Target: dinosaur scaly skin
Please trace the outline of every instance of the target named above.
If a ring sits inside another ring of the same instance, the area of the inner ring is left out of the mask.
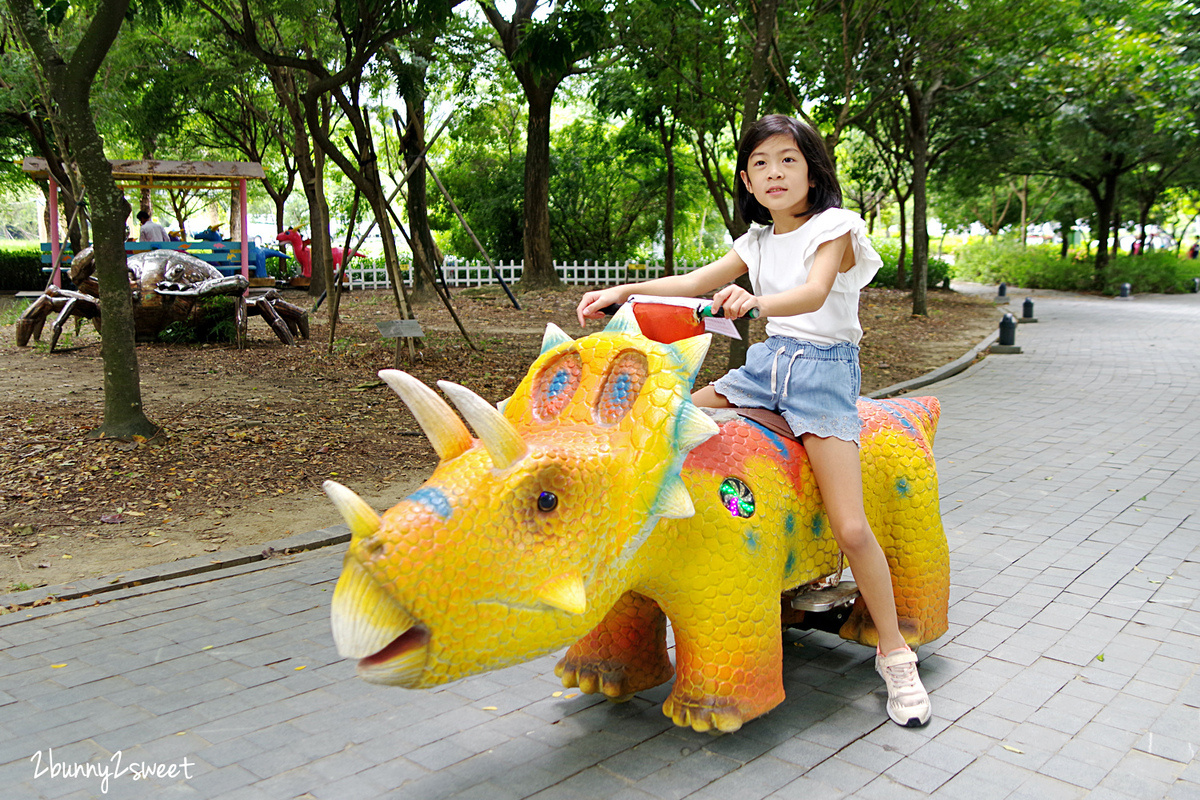
[[[622,699],[677,677],[663,713],[698,730],[733,730],[783,701],[780,593],[837,572],[840,559],[802,446],[732,414],[720,425],[690,402],[690,390],[710,342],[707,334],[665,345],[642,336],[628,305],[603,332],[575,341],[550,325],[541,354],[501,413],[461,386],[440,384],[480,438],[475,439],[439,396],[406,374],[387,370],[380,374],[405,399],[442,459],[427,483],[380,517],[351,491],[331,482],[326,487],[354,534],[333,601],[332,626],[340,654],[359,659],[359,675],[370,681],[420,688],[520,662],[573,643],[556,668],[565,685]],[[930,641],[946,631],[949,557],[939,517],[936,472],[930,448],[939,408],[933,397],[896,401],[861,401],[864,490],[869,519],[890,563],[902,630],[912,645]],[[841,634],[870,645],[878,639],[865,609],[856,607]],[[675,666],[669,660],[665,634],[668,617],[676,640]]]

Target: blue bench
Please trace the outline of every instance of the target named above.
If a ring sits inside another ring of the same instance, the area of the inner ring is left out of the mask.
[[[126,257],[151,250],[162,249],[181,251],[205,261],[226,275],[241,274],[241,246],[239,241],[170,241],[168,242],[125,242]],[[51,244],[41,242],[43,272],[49,272],[52,266]],[[249,257],[249,268],[253,277],[268,277],[264,274],[257,275],[257,247],[251,242]],[[63,249],[62,265],[65,269],[70,263],[73,254],[68,246]]]

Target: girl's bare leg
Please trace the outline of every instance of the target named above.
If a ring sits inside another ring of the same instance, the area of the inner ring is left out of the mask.
[[[691,399],[694,404],[699,407],[720,408],[729,408],[734,406],[722,395],[716,392],[715,388],[711,384],[705,386],[700,389],[693,392]]]
[[[879,635],[879,650],[885,654],[906,646],[898,625],[891,575],[886,558],[871,529],[865,513],[859,450],[854,443],[831,437],[825,438],[806,433],[802,439],[828,514],[833,534],[846,558]]]
[[[898,625],[890,569],[882,550],[871,529],[865,513],[859,450],[854,443],[835,438],[822,438],[806,433],[802,438],[829,517],[832,531],[849,564],[879,635],[881,652],[886,653],[906,646]],[[694,392],[691,399],[699,407],[727,408],[733,405],[709,384]]]

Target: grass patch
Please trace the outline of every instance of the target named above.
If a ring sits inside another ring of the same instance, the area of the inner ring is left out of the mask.
[[[1032,245],[1024,247],[1012,240],[984,240],[965,245],[958,250],[954,267],[954,277],[986,284],[1005,282],[1021,287],[1074,291],[1090,291],[1094,289],[1094,257],[1081,250],[1071,251],[1065,259],[1061,257],[1061,249],[1056,245]],[[1116,255],[1112,257],[1104,274],[1101,290],[1108,295],[1118,295],[1122,284],[1129,283],[1135,292],[1150,293],[1178,293],[1190,291],[1195,277],[1200,276],[1200,261],[1182,259],[1171,252],[1159,251],[1138,256]]]

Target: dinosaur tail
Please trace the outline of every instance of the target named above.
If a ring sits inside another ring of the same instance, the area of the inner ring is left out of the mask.
[[[882,412],[883,416],[877,419],[891,418],[923,439],[928,447],[932,447],[940,414],[940,403],[936,397],[924,396],[872,400],[860,399],[860,414],[867,426],[871,426],[872,408],[879,410],[874,413]]]
[[[936,397],[928,396],[910,398],[896,398],[893,402],[905,409],[916,426],[922,430],[928,443],[932,446],[940,417],[940,402]]]

